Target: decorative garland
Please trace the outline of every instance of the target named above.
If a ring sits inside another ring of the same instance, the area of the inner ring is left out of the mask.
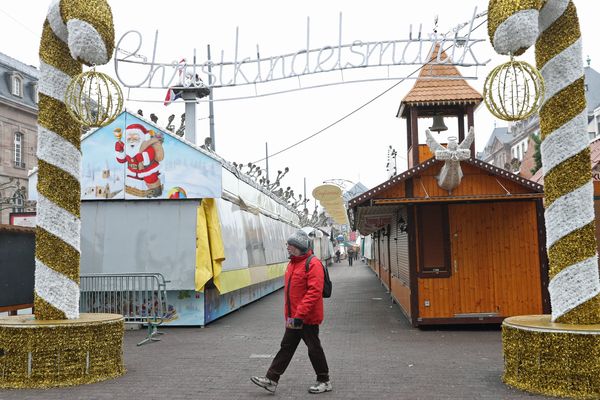
[[[123,375],[125,371],[123,360],[122,346],[124,323],[121,315],[109,314],[82,314],[79,320],[45,321],[32,320],[25,316],[11,317],[7,320],[0,321],[0,342],[2,346],[3,354],[0,358],[0,388],[47,388],[92,383],[114,378]]]
[[[39,199],[36,236],[35,311],[37,319],[47,320],[56,319],[76,319],[79,315],[80,207],[80,181],[81,159],[80,142],[81,126],[69,116],[64,101],[65,92],[71,78],[82,72],[82,63],[89,65],[104,64],[109,61],[114,47],[114,30],[110,8],[106,0],[58,0],[51,3],[44,26],[40,46],[40,64],[38,134],[39,179],[38,184]]]
[[[578,326],[563,324],[560,329],[554,324],[548,324],[532,323],[528,328],[520,324],[513,324],[510,320],[530,317],[513,317],[505,321],[502,331],[505,365],[503,379],[507,384],[526,391],[561,397],[588,399],[596,399],[600,397],[600,376],[597,372],[600,368],[600,325],[593,325]]]
[[[565,323],[588,324],[600,323],[600,287],[594,226],[593,189],[591,178],[590,153],[587,135],[587,121],[580,30],[573,0],[491,0],[488,9],[488,28],[491,41],[496,51],[502,54],[521,54],[536,41],[536,62],[546,84],[546,95],[540,111],[542,167],[544,171],[545,211],[550,282],[549,289],[552,307],[552,321]]]

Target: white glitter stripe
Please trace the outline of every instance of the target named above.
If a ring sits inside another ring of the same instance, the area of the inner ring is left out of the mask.
[[[68,39],[68,33],[67,28],[62,19],[60,12],[60,5],[59,7],[60,0],[54,0],[49,7],[47,15],[47,19],[53,32],[54,32],[56,36],[66,44]]]
[[[539,22],[539,28],[540,34],[552,25],[564,12],[569,4],[569,0],[552,0],[550,1],[546,1],[544,5],[540,11]]]
[[[40,60],[40,69],[39,92],[51,97],[61,102],[64,102],[66,89],[72,78],[67,74],[59,69]]]
[[[107,63],[110,57],[107,53],[106,46],[97,30],[88,22],[76,19],[72,19],[67,22],[68,33],[68,45],[71,55],[75,59],[84,60],[87,64],[94,65],[92,64],[101,65]]]
[[[550,282],[548,288],[551,300],[552,316],[552,321],[578,306],[584,303],[600,293],[600,285],[598,269],[598,254],[583,261],[568,267],[557,274]]]
[[[36,266],[35,271],[35,291],[38,296],[57,309],[65,313],[67,319],[75,319],[79,317],[79,301],[80,293],[78,284],[65,276],[55,271],[43,264],[40,260],[36,259],[35,262]]]
[[[46,198],[40,193],[38,193],[38,198],[37,225],[54,235],[58,237],[80,253],[80,238],[81,222],[76,216],[65,210]]]
[[[554,57],[545,64],[540,71],[544,79],[545,85],[545,97],[544,102],[549,99],[561,90],[565,88],[583,76],[584,72],[581,60],[582,52],[582,46],[581,37],[577,41]]]
[[[559,240],[570,233],[585,226],[594,220],[593,195],[593,184],[591,180],[589,182],[573,191],[562,196],[552,203],[545,211],[547,243],[546,245],[548,249]]]
[[[529,9],[516,12],[509,17],[499,25],[494,33],[494,37],[493,44],[494,48],[498,53],[503,54],[513,53],[520,48],[527,48],[534,44],[538,35],[538,10]]]
[[[81,173],[81,152],[71,143],[56,133],[38,124],[38,146],[37,157],[42,160],[68,173],[79,181]]]
[[[587,130],[587,110],[584,111],[547,136],[541,144],[540,151],[541,151],[543,170],[545,175],[560,163],[578,154],[589,146]]]

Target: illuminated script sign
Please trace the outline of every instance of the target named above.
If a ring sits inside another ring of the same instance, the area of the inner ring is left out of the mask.
[[[175,86],[194,86],[198,84],[207,84],[212,88],[219,88],[252,85],[327,72],[360,69],[368,67],[380,67],[381,75],[374,77],[336,76],[333,82],[303,85],[298,79],[298,87],[284,89],[290,91],[344,83],[407,78],[389,71],[392,66],[421,65],[433,58],[432,64],[450,64],[460,66],[485,66],[489,60],[482,62],[477,59],[472,47],[487,40],[471,38],[475,21],[487,13],[476,14],[476,9],[470,21],[461,24],[446,34],[434,33],[426,35],[419,30],[414,36],[411,24],[408,39],[368,42],[357,40],[344,44],[342,40],[342,14],[340,13],[337,43],[318,48],[311,48],[310,19],[307,18],[305,46],[296,52],[272,57],[262,57],[257,44],[256,55],[245,57],[239,55],[239,27],[236,32],[233,56],[226,62],[224,49],[220,53],[219,61],[209,58],[203,63],[187,63],[184,59],[169,63],[161,63],[156,60],[158,51],[158,32],[156,30],[151,60],[140,53],[143,42],[142,35],[136,31],[128,31],[118,40],[117,55],[114,59],[116,74],[121,84],[129,88],[167,88]],[[431,54],[436,43],[440,44],[438,54]],[[447,58],[441,59],[442,49],[446,54]],[[181,79],[182,76],[196,79]],[[196,49],[192,58],[196,59]],[[252,97],[260,95],[256,92]]]

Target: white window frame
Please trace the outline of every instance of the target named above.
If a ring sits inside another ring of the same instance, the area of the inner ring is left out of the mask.
[[[23,148],[24,136],[22,132],[15,132],[14,137],[13,145],[14,155],[14,163],[16,167],[20,167],[21,169],[21,165],[24,165],[23,158]]]
[[[23,97],[23,78],[18,74],[14,73],[11,78],[11,93],[15,96],[19,97]]]
[[[15,191],[12,197],[13,202],[13,206],[12,211],[15,213],[20,213],[24,212],[24,208],[25,198],[21,191],[17,190],[18,191]]]

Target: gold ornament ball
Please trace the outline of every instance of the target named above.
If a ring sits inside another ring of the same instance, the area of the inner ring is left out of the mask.
[[[70,115],[78,122],[86,127],[103,127],[114,121],[121,112],[123,107],[123,95],[120,87],[116,81],[106,74],[92,70],[79,74],[72,79],[67,88],[65,95],[65,101],[66,107]]]
[[[487,108],[496,117],[506,121],[516,121],[524,119],[532,115],[538,111],[544,98],[544,84],[542,76],[537,69],[528,63],[521,61],[516,61],[511,59],[511,61],[500,65],[493,69],[487,77],[484,86],[483,98]]]

